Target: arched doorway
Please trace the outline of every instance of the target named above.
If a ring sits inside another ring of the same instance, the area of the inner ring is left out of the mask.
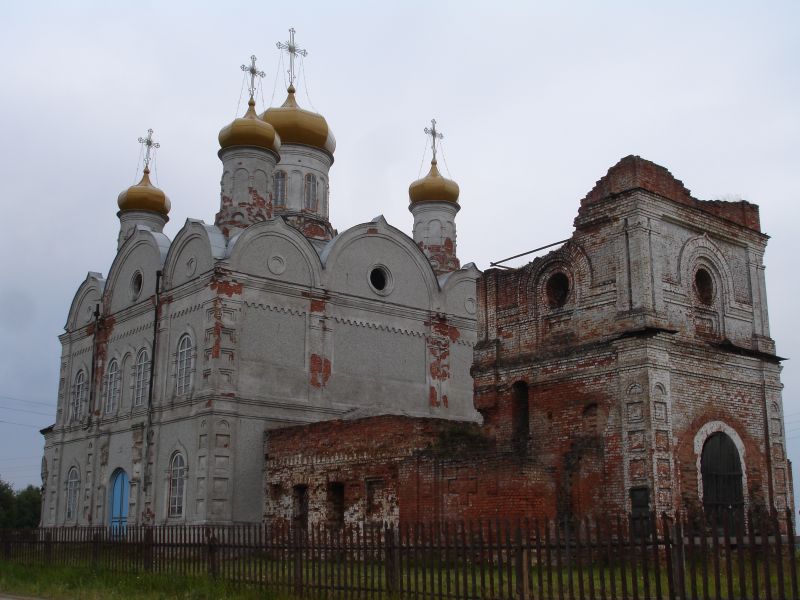
[[[123,469],[117,469],[113,474],[111,480],[111,490],[110,517],[109,522],[111,527],[114,531],[125,528],[127,521],[129,505],[129,498],[130,486],[129,479],[126,473]]]
[[[709,436],[703,446],[701,458],[701,468],[703,496],[703,505],[706,512],[736,510],[741,510],[743,506],[742,468],[739,453],[733,441],[726,433],[716,432]]]

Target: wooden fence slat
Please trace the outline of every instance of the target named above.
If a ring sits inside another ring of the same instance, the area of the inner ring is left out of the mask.
[[[619,515],[617,515],[617,542],[619,554],[618,553],[620,564],[620,587],[623,600],[628,600],[628,590],[626,568],[626,548],[623,534],[622,521]]]
[[[730,529],[730,520],[733,516],[733,512],[729,510],[723,519],[723,538],[725,554],[727,593],[726,595],[729,600],[733,600],[734,596],[733,583],[733,568]]]
[[[650,536],[652,545],[653,559],[653,569],[655,584],[655,588],[656,598],[661,599],[662,595],[661,570],[660,565],[661,565],[659,547],[658,520],[656,514],[653,510],[650,515],[649,521],[650,529]]]

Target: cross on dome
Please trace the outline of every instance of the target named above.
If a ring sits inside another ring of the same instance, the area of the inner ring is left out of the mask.
[[[254,54],[250,57],[251,63],[248,67],[248,65],[241,65],[241,70],[249,73],[250,79],[250,84],[248,88],[251,98],[253,98],[255,94],[255,78],[258,77],[263,78],[265,75],[265,73],[256,69],[256,64],[257,58]]]
[[[151,150],[160,148],[160,144],[156,142],[152,139],[153,131],[152,129],[148,129],[147,136],[146,138],[139,137],[138,140],[139,143],[144,145],[146,149],[144,161],[144,166],[145,170],[149,170],[149,165],[151,158]]]
[[[297,55],[304,57],[308,55],[307,50],[298,47],[295,42],[294,38],[295,32],[295,28],[289,28],[289,39],[285,42],[278,42],[276,45],[279,50],[286,50],[289,56],[289,68],[288,72],[290,79],[290,85],[292,88],[296,77],[294,64],[295,58]]]
[[[431,137],[432,141],[432,154],[433,152],[432,161],[436,163],[436,143],[437,139],[443,139],[443,134],[438,132],[436,128],[436,120],[432,119],[430,128],[426,127],[423,132]]]

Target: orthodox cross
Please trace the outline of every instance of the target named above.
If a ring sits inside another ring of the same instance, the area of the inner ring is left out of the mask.
[[[294,62],[297,55],[304,57],[307,55],[307,50],[297,47],[294,38],[295,32],[294,28],[289,28],[289,40],[283,43],[279,41],[276,45],[279,50],[286,50],[289,56],[289,62],[290,64],[288,72],[290,77],[290,85],[293,85],[295,78],[295,71]]]
[[[149,167],[149,163],[151,159],[151,150],[160,148],[160,144],[156,142],[152,139],[153,130],[148,128],[148,133],[146,138],[139,137],[138,142],[145,145],[146,150],[144,162],[144,168],[147,170]]]
[[[251,65],[241,65],[241,70],[249,73],[250,79],[250,85],[248,89],[250,94],[250,97],[253,98],[255,93],[255,78],[258,77],[263,78],[265,75],[265,73],[256,69],[256,62],[257,58],[254,54],[250,57],[251,61]]]
[[[432,118],[431,123],[431,128],[425,128],[424,133],[431,136],[432,142],[433,161],[436,161],[436,140],[439,139],[439,140],[443,139],[443,134],[438,132],[436,128],[436,120]]]

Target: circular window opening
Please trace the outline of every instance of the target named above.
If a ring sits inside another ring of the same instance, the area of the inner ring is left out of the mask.
[[[550,276],[546,284],[547,301],[552,308],[562,307],[566,302],[568,298],[570,290],[570,281],[566,274],[558,272]]]
[[[699,268],[695,274],[694,282],[695,292],[699,301],[703,304],[708,305],[712,304],[714,297],[714,288],[713,279],[708,271],[703,268]]]
[[[131,282],[131,291],[133,299],[137,299],[141,293],[143,281],[143,277],[141,271],[136,271],[133,275]]]
[[[388,274],[385,269],[378,267],[374,267],[370,272],[369,279],[372,286],[374,288],[378,291],[383,291],[387,288],[388,282]]]

